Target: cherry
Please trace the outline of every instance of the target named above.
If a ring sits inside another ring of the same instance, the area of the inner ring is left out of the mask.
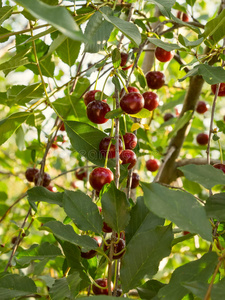
[[[221,170],[225,173],[225,165],[221,163],[217,163],[219,164],[214,164],[213,167]]]
[[[109,120],[105,118],[106,113],[110,111],[111,110],[108,104],[104,102],[96,100],[94,100],[88,104],[87,107],[87,116],[91,122],[98,124],[102,124],[108,121]]]
[[[132,86],[128,86],[127,89],[129,94],[130,93],[135,92],[136,93],[140,93],[140,92],[137,88]],[[123,87],[120,93],[120,99],[121,97],[124,93],[125,90],[124,89]]]
[[[209,138],[208,134],[204,133],[199,133],[196,138],[197,143],[200,145],[206,145],[208,144],[208,140]]]
[[[144,99],[141,94],[136,92],[132,92],[132,93],[125,94],[122,98],[120,102],[120,105],[123,111],[129,114],[135,114],[139,112],[144,106]]]
[[[120,252],[125,248],[125,240],[121,238],[120,238],[118,243],[114,243],[113,248],[114,248],[113,253],[113,257],[111,258],[116,259],[118,259],[122,257],[125,253],[125,251],[124,251],[121,253]],[[105,253],[108,249],[109,251],[109,246],[108,246],[105,244],[104,243],[103,250]],[[110,245],[111,241],[112,240],[108,239],[106,241],[108,245],[109,243]],[[117,255],[119,253],[121,254]]]
[[[131,185],[131,189],[135,189],[139,184],[140,178],[139,174],[135,172],[133,172],[132,177]]]
[[[110,183],[113,179],[114,181],[114,176],[110,169],[101,167],[97,167],[90,173],[89,180],[90,184],[93,188],[94,189],[99,192],[105,184]]]
[[[57,136],[56,138],[55,136],[54,141],[51,145],[51,148],[56,149],[58,148],[57,141]]]
[[[79,187],[77,186],[76,181],[72,181],[70,184],[70,186],[74,188],[75,189]]]
[[[121,61],[120,66],[121,66],[123,70],[127,70],[133,66],[133,64],[126,66],[127,62],[128,62],[129,54],[124,52],[121,52]]]
[[[157,94],[153,92],[146,92],[142,94],[143,97],[145,101],[144,108],[149,109],[147,110],[151,111],[158,107],[159,103],[159,99]]]
[[[13,236],[15,237],[12,237],[11,242],[13,244],[15,244],[17,240],[17,236]]]
[[[78,180],[83,180],[87,179],[87,173],[84,168],[81,168],[75,171],[75,175]]]
[[[26,179],[30,182],[33,182],[35,177],[35,175],[40,171],[36,168],[28,168],[25,173],[25,175]]]
[[[129,149],[132,150],[136,147],[137,143],[137,138],[135,134],[131,133],[127,133],[129,132],[125,133],[125,135],[123,135],[124,145],[125,143],[125,149]]]
[[[83,97],[84,98],[84,102],[86,106],[91,102],[95,100],[95,94],[98,92],[102,92],[99,90],[93,90],[86,92]]]
[[[65,126],[63,122],[59,129],[61,131],[65,131]]]
[[[181,19],[182,21],[187,22],[189,21],[189,17],[186,13],[179,11],[177,13],[177,18]]]
[[[95,282],[100,286],[104,288],[105,289],[102,289],[98,287],[93,284],[92,285],[92,289],[94,294],[97,295],[108,295],[108,288],[105,288],[108,286],[107,279],[99,278],[100,279],[96,279]],[[113,284],[111,281],[111,291],[113,288]]]
[[[45,187],[49,186],[50,182],[51,182],[51,178],[49,174],[44,172],[43,179],[42,178],[42,183],[40,185]],[[35,184],[36,186],[37,184],[37,182],[39,177],[39,173],[40,172],[36,173],[34,180]]]
[[[103,226],[102,231],[106,233],[111,233],[112,232],[112,228],[108,226],[108,224],[107,223],[103,221]],[[102,210],[102,208],[98,206],[99,212],[100,214]]]
[[[54,186],[50,185],[49,185],[45,188],[52,192],[57,192],[57,190]]]
[[[86,259],[90,259],[97,255],[97,251],[92,249],[92,250],[87,251],[89,252],[81,252],[81,257]],[[99,237],[94,237],[92,238],[96,243],[98,247],[100,247],[100,243],[101,244],[99,239],[97,238]]]
[[[189,231],[183,231],[183,235],[186,235],[190,233]]]
[[[149,88],[154,89],[160,89],[165,83],[165,76],[162,72],[158,71],[150,71],[146,74],[146,78],[147,82]]]
[[[152,172],[153,172],[157,170],[158,170],[159,166],[158,161],[155,159],[150,159],[146,161],[146,166],[147,170],[151,171]]]
[[[155,57],[161,62],[166,62],[170,61],[173,57],[173,53],[169,51],[164,50],[163,48],[157,47],[155,51]]]
[[[123,150],[120,155],[120,159],[122,160],[122,164],[129,164],[128,167],[128,169],[130,169],[134,167],[137,161],[137,159],[136,155],[133,151],[128,149],[129,150]]]
[[[99,149],[101,153],[105,158],[107,153],[107,152],[110,141],[114,138],[111,137],[106,137],[102,139],[99,145]],[[108,158],[115,158],[116,146],[116,145],[111,142],[110,149],[109,148]],[[123,144],[121,139],[119,139],[119,153],[121,153],[123,149]]]
[[[218,96],[225,96],[225,83],[220,83],[219,91]],[[211,84],[211,89],[213,94],[215,95],[217,86],[216,84],[212,85]]]
[[[165,122],[172,118],[174,118],[174,115],[171,113],[166,113],[163,118]]]
[[[198,101],[197,105],[196,110],[199,114],[203,114],[208,110],[207,105],[204,101]]]

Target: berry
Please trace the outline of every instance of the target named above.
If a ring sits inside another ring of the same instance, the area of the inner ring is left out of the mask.
[[[63,122],[59,129],[61,131],[65,131],[65,126]]]
[[[83,180],[87,179],[87,173],[84,168],[81,168],[75,171],[75,175],[78,180]]]
[[[159,103],[159,99],[157,94],[153,92],[146,92],[142,94],[143,97],[145,101],[144,108],[149,110],[150,111],[151,111],[158,107]]]
[[[103,226],[102,231],[106,233],[111,233],[112,232],[112,228],[108,226],[108,224],[107,223],[103,221]],[[102,208],[98,206],[99,212],[101,215]]]
[[[102,289],[98,287],[93,284],[92,285],[92,289],[94,294],[97,295],[108,295],[108,288],[104,289]],[[95,282],[100,286],[104,288],[107,287],[108,283],[107,284],[107,279],[105,278],[106,279],[98,278],[100,279],[96,279]],[[113,288],[113,284],[111,281],[111,291]]]
[[[54,141],[51,145],[51,148],[56,149],[58,148],[57,141],[57,136],[56,138],[55,136]]]
[[[165,83],[165,76],[162,72],[158,71],[151,71],[147,73],[146,76],[147,83],[149,88],[154,89],[160,89]]]
[[[87,105],[87,116],[91,122],[98,124],[102,124],[108,121],[109,120],[105,118],[106,113],[110,111],[111,110],[108,104],[104,102],[96,100],[94,100]]]
[[[95,94],[98,92],[102,92],[99,90],[93,90],[86,92],[83,97],[84,98],[84,102],[86,106],[91,102],[95,100]]]
[[[13,236],[15,237],[12,237],[11,242],[13,244],[15,244],[17,240],[17,236]]]
[[[130,93],[135,92],[136,93],[140,93],[138,89],[137,88],[132,86],[128,86],[127,89],[129,94]],[[120,99],[121,97],[124,93],[124,89],[123,87],[120,93]]]
[[[156,171],[157,169],[158,171],[159,166],[158,161],[155,159],[149,159],[148,161],[147,159],[146,166],[147,170],[151,171],[152,172]]]
[[[33,182],[35,177],[35,175],[40,171],[36,168],[28,168],[25,173],[25,175],[26,179],[30,182]]]
[[[127,70],[133,66],[133,63],[127,66],[126,64],[127,64],[129,56],[129,54],[124,52],[121,52],[121,61],[120,66],[121,66],[123,70]]]
[[[114,138],[111,137],[106,137],[102,139],[99,145],[99,149],[101,153],[105,158],[107,153],[107,152],[110,141]],[[112,143],[114,141],[112,141],[110,147],[108,155],[108,158],[115,158],[116,146],[116,145]],[[119,153],[121,153],[123,148],[123,145],[121,139],[119,139]]]
[[[44,172],[43,178],[41,183],[40,185],[45,187],[49,186],[50,182],[51,182],[51,178],[49,174]],[[37,173],[36,174],[34,179],[35,185],[37,185],[38,180],[39,176],[39,172]]]
[[[123,111],[129,114],[135,114],[139,112],[144,106],[144,99],[141,94],[136,92],[132,92],[132,93],[125,94],[122,98],[120,102],[120,105]]]
[[[164,50],[163,48],[157,47],[155,51],[155,57],[161,62],[166,62],[170,61],[173,57],[173,53],[169,51]]]
[[[171,113],[166,113],[163,118],[165,122],[172,118],[174,118],[174,115]]]
[[[219,164],[214,164],[213,167],[221,170],[225,173],[225,165],[221,163],[217,163]]]
[[[124,251],[121,253],[120,252],[125,248],[125,240],[121,238],[120,238],[118,243],[114,243],[113,257],[111,258],[116,259],[118,259],[122,257],[124,255],[125,251]],[[108,246],[105,244],[104,243],[103,250],[105,253],[108,249],[109,251],[109,246]],[[109,243],[110,245],[111,241],[112,240],[108,239],[106,241],[108,245]],[[117,255],[119,253],[121,254]]]
[[[225,96],[225,83],[220,83],[219,91],[218,96]],[[216,84],[212,85],[211,84],[211,89],[214,95],[215,95],[217,86]]]
[[[206,103],[203,101],[198,101],[197,105],[196,110],[199,114],[204,114],[208,109]]]
[[[122,160],[122,164],[129,164],[128,167],[128,169],[130,169],[134,167],[137,161],[137,159],[136,155],[133,151],[128,149],[129,150],[123,150],[120,155],[120,159]]]
[[[206,145],[208,144],[208,140],[209,138],[208,134],[204,133],[199,133],[196,138],[197,143],[200,145]]]
[[[135,172],[133,172],[132,177],[131,185],[131,189],[135,189],[139,184],[140,178],[139,174]]]
[[[74,188],[75,189],[79,187],[77,186],[76,181],[72,181],[70,184],[70,186]]]
[[[190,233],[189,231],[183,231],[183,235],[186,235]]]
[[[52,192],[57,192],[57,190],[54,186],[50,185],[45,188]]]
[[[110,183],[113,179],[114,181],[114,176],[110,169],[101,167],[97,167],[90,173],[89,180],[90,184],[93,188],[94,189],[99,192],[105,184]]]
[[[137,143],[137,138],[135,134],[131,133],[127,133],[129,132],[125,133],[125,135],[123,135],[124,145],[125,143],[125,149],[129,149],[132,150],[136,147]]]
[[[97,251],[92,249],[92,250],[87,251],[89,252],[81,252],[81,257],[86,259],[90,259],[97,255]],[[100,246],[100,242],[98,238],[97,237],[93,237],[95,238],[92,238],[96,243],[99,248]]]
[[[187,14],[183,12],[179,11],[177,13],[177,18],[181,19],[183,22],[188,22],[189,20],[189,18]]]

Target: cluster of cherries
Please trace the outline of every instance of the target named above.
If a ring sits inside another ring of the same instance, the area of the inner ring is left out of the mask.
[[[35,182],[34,183],[36,186],[39,178],[40,172],[38,168],[32,167],[34,168],[28,168],[25,173],[25,178],[26,176],[27,181],[31,182]],[[45,187],[50,191],[54,192],[55,191],[53,186],[50,185],[51,181],[51,178],[49,174],[45,172],[44,172],[42,181],[40,185]]]
[[[51,144],[51,148],[56,149],[58,149],[59,141],[58,142],[58,137],[56,136],[53,143]],[[59,129],[60,131],[64,132],[65,131],[65,127],[64,123],[62,123]],[[64,143],[65,141],[65,139],[63,135],[63,139],[60,144]]]

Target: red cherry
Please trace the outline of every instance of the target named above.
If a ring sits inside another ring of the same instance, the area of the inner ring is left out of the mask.
[[[57,140],[57,136],[56,138],[55,136],[54,141],[51,145],[51,148],[56,149],[58,148]]]
[[[123,67],[126,65],[128,58],[129,54],[124,52],[122,52],[120,53],[121,57],[121,61],[120,66]]]
[[[96,100],[94,100],[87,105],[87,116],[91,122],[98,124],[102,124],[108,121],[109,120],[105,118],[106,113],[110,111],[111,110],[108,104],[104,102]]]
[[[25,173],[25,175],[26,179],[30,182],[33,182],[35,177],[35,175],[40,171],[36,168],[28,168]]]
[[[124,255],[125,251],[124,251],[118,255],[115,255],[118,253],[122,251],[125,247],[125,240],[121,238],[120,238],[118,243],[114,243],[114,249],[113,253],[114,253],[112,258],[114,259],[118,259],[122,257]],[[105,253],[109,248],[110,247],[105,244],[104,243],[103,250]],[[112,240],[108,239],[106,241],[108,245],[109,243],[110,245],[111,241]]]
[[[65,126],[63,122],[59,129],[61,131],[65,131]]]
[[[110,169],[105,168],[101,167],[97,167],[90,173],[89,180],[90,184],[93,188],[94,189],[99,192],[105,184],[110,183],[113,179],[114,181],[114,176]]]
[[[225,96],[225,83],[220,83],[219,91],[218,96]],[[215,95],[217,86],[216,84],[212,85],[211,84],[211,89],[213,94]]]
[[[166,113],[163,118],[165,122],[172,118],[174,118],[174,115],[171,113]]]
[[[196,110],[199,114],[204,114],[208,109],[206,103],[203,101],[198,101],[197,105]]]
[[[87,251],[89,252],[81,252],[81,257],[86,259],[90,259],[97,255],[97,251],[92,249],[92,250]],[[99,239],[97,238],[99,237],[94,237],[92,238],[96,243],[98,247],[100,247],[100,243],[101,244]]]
[[[143,97],[145,101],[144,108],[149,109],[147,110],[151,111],[158,107],[159,103],[159,99],[157,94],[153,92],[146,92],[142,94]]]
[[[96,279],[95,282],[100,286],[104,288],[105,288],[107,289],[102,289],[98,287],[93,284],[92,285],[92,289],[94,294],[97,295],[108,295],[108,288],[106,288],[108,285],[106,277],[105,279],[99,278],[100,279]],[[111,291],[113,288],[113,284],[111,281]]]
[[[110,141],[114,138],[111,137],[106,137],[102,139],[99,145],[99,149],[101,153],[105,158],[107,153],[107,152]],[[111,143],[108,155],[108,158],[115,158],[116,147],[115,143]],[[123,144],[121,139],[119,139],[119,153],[121,153],[123,149]]]
[[[141,93],[140,92],[137,88],[132,86],[129,86],[127,87],[128,93],[133,93],[133,92],[137,93]],[[120,93],[120,99],[121,97],[124,93],[124,89],[123,87]]]
[[[129,132],[125,133],[125,135],[123,135],[124,145],[125,143],[125,149],[129,149],[132,150],[136,147],[137,143],[137,138],[135,134],[131,133],[127,133]]]
[[[208,144],[208,140],[209,138],[208,134],[204,133],[199,133],[196,138],[197,143],[200,145],[206,145]]]
[[[186,235],[190,233],[189,231],[183,231],[183,235]]]
[[[131,185],[131,189],[135,189],[138,185],[139,186],[140,177],[138,173],[134,172],[133,171]]]
[[[158,71],[151,71],[147,73],[146,76],[147,83],[149,88],[154,89],[160,89],[165,83],[165,76],[162,72]]]
[[[78,180],[83,180],[87,179],[87,173],[84,168],[81,168],[75,171],[75,175]]]
[[[42,178],[42,183],[40,185],[45,187],[49,186],[50,182],[51,182],[51,178],[49,174],[44,172],[43,179]],[[39,173],[40,172],[36,173],[34,180],[35,184],[36,186],[37,184],[37,182],[39,177]]]
[[[152,172],[153,172],[157,170],[158,170],[159,166],[158,161],[155,159],[150,159],[146,161],[146,166],[147,170],[151,171]]]
[[[179,11],[177,13],[177,18],[181,19],[182,21],[187,22],[189,21],[189,18],[187,14],[183,12]]]
[[[108,226],[108,224],[107,223],[103,221],[103,226],[102,231],[106,233],[111,233],[112,232],[112,228]],[[102,210],[102,208],[98,206],[99,213],[101,214]]]
[[[57,190],[54,186],[50,185],[45,188],[52,192],[57,192]]]
[[[122,98],[120,102],[120,105],[123,111],[129,114],[135,114],[139,112],[144,106],[144,99],[141,94],[136,92],[132,92],[132,93],[125,94]]]
[[[128,167],[128,169],[130,169],[134,167],[137,161],[137,159],[136,155],[133,151],[128,149],[129,150],[123,150],[120,155],[120,159],[122,160],[122,164],[129,164]]]
[[[72,181],[70,184],[70,186],[74,188],[75,189],[79,187],[77,186],[76,181]]]
[[[219,164],[214,164],[213,167],[221,170],[225,173],[225,165],[221,163],[217,163]]]
[[[163,48],[157,47],[155,51],[155,57],[161,62],[166,62],[170,61],[173,57],[173,53],[169,51],[164,50]]]
[[[91,102],[95,100],[95,94],[98,92],[102,92],[99,90],[93,90],[86,92],[83,97],[84,98],[84,102],[86,106]]]

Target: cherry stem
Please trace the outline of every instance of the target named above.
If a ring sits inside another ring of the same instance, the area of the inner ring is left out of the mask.
[[[107,168],[108,158],[109,153],[111,144],[112,144],[112,141],[110,140],[107,150],[105,161],[104,168]]]
[[[102,69],[102,67],[100,67],[98,73],[95,84],[94,89],[95,91],[97,88],[97,84],[100,74],[100,73]]]
[[[129,92],[126,85],[125,84],[121,76],[117,73],[114,74],[120,79],[120,80],[126,93],[128,94]],[[122,96],[123,96],[123,95],[122,94]]]

